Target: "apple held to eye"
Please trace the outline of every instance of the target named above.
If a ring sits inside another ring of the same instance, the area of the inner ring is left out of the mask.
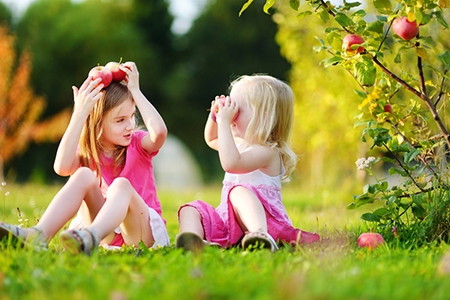
[[[92,76],[92,80],[96,80],[97,78],[101,78],[102,81],[101,82],[104,86],[105,87],[109,86],[113,79],[113,75],[110,69],[106,68],[103,66],[97,66],[93,68],[90,71],[88,75],[91,76]]]
[[[221,102],[222,106],[225,104],[226,99],[224,98],[220,98],[215,101],[213,106],[211,110],[212,110],[211,117],[214,122],[216,122],[216,116],[219,110],[219,106]],[[233,118],[232,121],[235,121],[239,114],[239,112],[237,112]]]
[[[410,40],[417,36],[419,29],[415,20],[413,22],[409,22],[408,18],[403,16],[398,18],[394,20],[393,25],[392,27],[395,33],[403,39],[406,40]]]
[[[369,249],[369,250],[377,248],[377,247],[385,242],[383,237],[380,234],[376,233],[362,233],[358,238],[357,242],[359,247],[361,248],[365,247]]]
[[[118,67],[120,67],[120,63],[114,62],[110,62],[104,66],[110,70],[111,70],[113,78],[111,79],[114,81],[119,82],[125,79],[125,78],[127,74]]]

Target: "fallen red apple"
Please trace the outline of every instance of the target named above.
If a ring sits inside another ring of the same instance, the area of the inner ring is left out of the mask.
[[[222,105],[224,105],[226,100],[225,98],[220,98],[216,100],[212,108],[211,118],[212,118],[215,123],[216,121],[216,114],[218,113],[219,107],[219,100],[221,100]],[[233,118],[232,121],[235,121],[238,116],[239,112],[237,112]]]
[[[106,68],[103,66],[97,66],[93,68],[92,68],[89,73],[90,74],[87,75],[92,76],[92,80],[96,80],[97,78],[101,78],[102,81],[101,82],[104,86],[102,87],[107,87],[111,82],[113,78],[113,75],[110,69]]]
[[[106,64],[105,67],[111,70],[113,78],[112,79],[113,81],[120,82],[125,79],[125,78],[127,74],[118,67],[120,67],[120,63],[114,62],[110,62]]]
[[[361,53],[364,49],[364,47],[359,47],[356,49],[352,49],[351,46],[354,45],[358,45],[364,43],[365,41],[363,38],[358,35],[354,34],[348,34],[350,35],[346,35],[343,40],[343,49],[347,52],[354,55],[358,53]]]
[[[393,114],[393,109],[391,104],[386,104],[384,107],[384,111],[389,113],[392,114]]]
[[[380,234],[376,233],[362,233],[358,238],[358,242],[357,240],[358,245],[360,248],[365,247],[371,250],[377,248],[377,247],[385,242],[384,239]]]
[[[395,33],[403,39],[406,40],[410,40],[417,36],[419,29],[415,20],[413,22],[409,22],[407,17],[400,17],[396,19],[395,19],[392,27]]]

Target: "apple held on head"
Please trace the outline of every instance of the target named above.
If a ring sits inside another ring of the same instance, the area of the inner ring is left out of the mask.
[[[110,70],[111,70],[113,78],[111,79],[114,81],[119,82],[123,81],[126,77],[126,72],[120,69],[120,65],[121,59],[119,63],[115,62],[109,62],[104,66]]]
[[[219,106],[220,104],[223,106],[225,104],[226,98],[222,97],[218,99],[214,102],[214,104],[212,108],[211,117],[214,122],[216,122],[216,116],[219,110]],[[237,112],[233,118],[232,121],[235,121],[239,114],[239,112]]]
[[[110,69],[106,68],[103,66],[98,65],[98,66],[95,67],[91,69],[88,75],[92,77],[92,80],[96,80],[97,78],[101,78],[102,81],[101,82],[105,88],[106,87],[109,86],[112,81],[113,77],[113,75]]]
[[[365,41],[363,38],[358,35],[354,34],[349,34],[344,37],[343,42],[343,49],[348,53],[352,55],[355,55],[362,52],[365,48],[360,46],[355,49],[352,49],[352,45],[359,45],[364,43]]]
[[[402,16],[394,20],[392,27],[395,33],[403,39],[408,41],[416,37],[419,31],[419,28],[415,20],[411,22],[409,21],[407,17]]]
[[[359,247],[362,248],[364,247],[369,249],[370,250],[377,248],[377,247],[385,242],[383,237],[380,234],[376,233],[362,233],[358,238],[357,242]]]

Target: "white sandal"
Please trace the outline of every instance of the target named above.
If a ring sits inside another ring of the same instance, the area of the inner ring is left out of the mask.
[[[220,244],[213,242],[206,241],[196,234],[189,232],[185,232],[178,234],[176,237],[176,248],[180,248],[186,250],[184,251],[201,252],[205,246],[210,247],[223,248]]]
[[[21,227],[2,222],[0,222],[0,241],[4,239],[8,240],[11,235],[13,243],[14,244],[10,244],[14,247],[29,247],[33,249],[38,252],[43,250],[44,251],[48,250],[48,243],[43,233],[40,229],[36,227],[32,227],[28,228],[33,230],[37,233],[33,235],[25,235],[25,229]]]
[[[84,228],[80,230],[63,230],[59,235],[61,243],[66,250],[73,254],[84,253],[88,255],[91,255],[94,248],[96,248],[99,244],[99,239],[96,233],[92,229],[88,228]]]
[[[276,252],[278,249],[277,243],[275,241],[267,232],[263,231],[253,231],[255,232],[250,232],[245,235],[242,241],[242,248],[245,250],[264,249],[268,249],[272,252]]]

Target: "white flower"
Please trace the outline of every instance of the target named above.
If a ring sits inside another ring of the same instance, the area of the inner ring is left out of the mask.
[[[375,157],[371,157],[367,158],[359,158],[355,163],[357,167],[358,170],[363,170],[369,168],[371,163],[376,160]]]

